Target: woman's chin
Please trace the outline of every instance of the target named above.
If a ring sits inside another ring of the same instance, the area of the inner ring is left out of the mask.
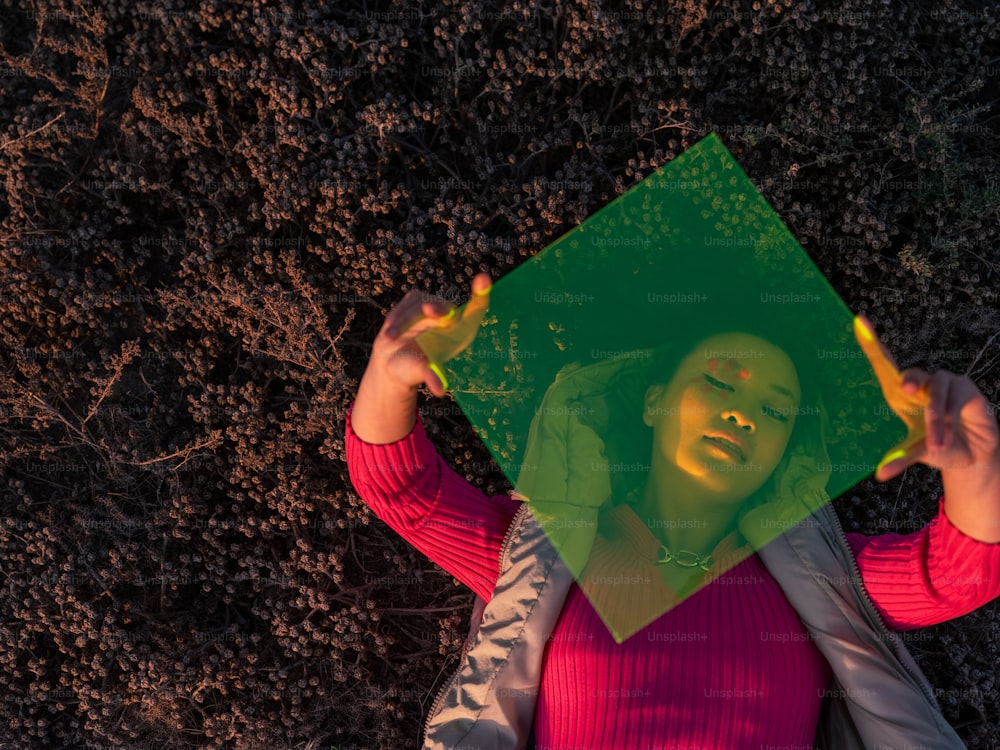
[[[762,466],[751,463],[742,463],[727,461],[720,461],[713,458],[706,458],[688,465],[678,467],[690,477],[691,483],[698,487],[715,501],[726,504],[746,500],[766,482]]]

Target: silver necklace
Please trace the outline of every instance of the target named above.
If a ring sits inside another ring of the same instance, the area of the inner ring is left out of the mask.
[[[692,551],[680,550],[676,553],[671,552],[666,545],[661,545],[661,554],[656,564],[675,563],[683,567],[688,568],[697,567],[705,571],[709,570],[714,562],[711,554],[701,557]]]

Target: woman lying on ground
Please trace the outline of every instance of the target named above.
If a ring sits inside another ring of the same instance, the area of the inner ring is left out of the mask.
[[[796,420],[811,397],[792,358],[780,346],[743,331],[727,331],[695,343],[663,377],[647,386],[634,419],[652,428],[648,476],[623,499],[612,499],[612,476],[596,477],[574,490],[563,476],[566,497],[585,495],[602,520],[577,565],[649,573],[644,600],[698,586],[696,592],[618,644],[587,594],[561,564],[532,514],[516,494],[487,497],[444,464],[425,435],[415,407],[419,385],[442,397],[445,387],[413,339],[422,329],[460,325],[448,302],[412,292],[386,316],[347,422],[347,454],[352,483],[380,518],[479,596],[462,666],[431,707],[425,747],[725,748],[796,747],[964,747],[933,701],[933,690],[893,631],[923,627],[964,615],[1000,595],[1000,440],[986,399],[969,379],[946,372],[905,371],[902,392],[927,394],[926,441],[878,470],[884,480],[917,461],[941,469],[945,492],[934,520],[913,534],[844,535],[829,504],[816,501],[822,487],[801,491],[796,463],[811,432]],[[756,552],[748,545],[749,519],[794,484],[793,497],[815,514]],[[479,275],[467,317],[486,303],[490,280]],[[601,445],[584,425],[576,424],[559,439]],[[710,351],[751,350],[760,354],[750,362],[707,356]],[[750,462],[758,472],[722,470]]]

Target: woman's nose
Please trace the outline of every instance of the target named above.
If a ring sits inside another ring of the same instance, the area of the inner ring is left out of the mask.
[[[748,432],[753,432],[755,426],[751,420],[743,416],[733,412],[730,412],[725,418],[728,422],[736,424],[742,429]]]

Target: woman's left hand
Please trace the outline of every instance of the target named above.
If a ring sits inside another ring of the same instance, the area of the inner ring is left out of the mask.
[[[955,471],[961,472],[974,469],[1000,472],[1000,437],[996,420],[991,414],[988,401],[969,377],[946,371],[928,373],[922,369],[910,368],[900,373],[894,359],[876,335],[870,322],[862,316],[855,318],[855,333],[863,350],[871,362],[888,403],[908,428],[907,438],[881,460],[874,476],[877,480],[886,481],[898,475],[915,463],[920,462],[941,470],[943,475]]]

